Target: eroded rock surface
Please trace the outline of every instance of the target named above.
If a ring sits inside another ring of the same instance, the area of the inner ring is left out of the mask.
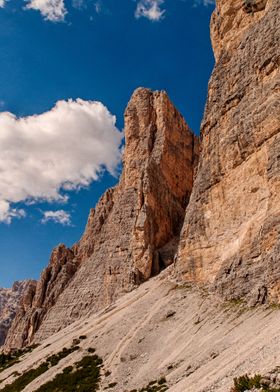
[[[133,95],[125,112],[125,133],[126,143],[123,159],[123,172],[118,185],[104,194],[95,208],[91,210],[85,233],[79,242],[70,250],[60,245],[54,252],[49,265],[43,273],[34,293],[31,306],[19,313],[6,342],[6,347],[15,347],[30,343],[36,333],[36,339],[40,341],[78,318],[107,306],[114,302],[118,297],[131,290],[172,263],[176,251],[187,204],[192,190],[194,173],[198,157],[198,140],[189,129],[181,115],[170,101],[165,92],[153,92],[147,89],[139,88]]]
[[[16,316],[7,336],[5,344],[5,348],[17,348],[31,343],[34,333],[38,330],[47,311],[55,304],[57,299],[71,279],[77,270],[77,263],[74,259],[74,253],[63,245],[60,245],[54,249],[51,256],[49,265],[42,273],[38,282],[34,281],[30,281],[22,295],[17,312]]]
[[[27,287],[31,282],[28,281],[23,281],[19,282],[14,282],[12,289],[0,289],[0,346],[2,346],[6,338],[9,329],[16,314],[22,294],[25,292]]]
[[[125,131],[126,145],[123,158],[123,173],[118,186],[107,191],[96,206],[95,212],[91,211],[91,217],[87,230],[91,233],[88,239],[84,236],[81,241],[86,243],[92,253],[88,260],[82,264],[76,275],[47,316],[37,335],[37,339],[42,339],[74,320],[88,313],[110,305],[119,297],[144,281],[172,262],[184,216],[186,206],[192,190],[194,169],[197,160],[198,142],[179,113],[174,107],[164,92],[152,92],[147,89],[138,89],[133,95],[125,113]]]
[[[264,6],[257,12],[248,14],[244,9],[242,1],[232,0],[217,0],[217,8],[212,17],[211,28],[212,41],[217,62],[209,86],[209,94],[202,129],[202,140],[200,162],[191,200],[188,207],[182,234],[177,265],[177,271],[185,280],[209,284],[226,298],[238,298],[243,297],[253,305],[270,301],[279,302],[280,298],[280,96],[280,2],[276,0],[262,2]]]

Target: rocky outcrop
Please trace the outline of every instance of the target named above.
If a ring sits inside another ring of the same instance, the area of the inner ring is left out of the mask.
[[[6,338],[9,329],[16,314],[22,294],[26,291],[27,288],[30,283],[29,281],[23,281],[19,282],[14,282],[12,289],[0,289],[0,346],[2,346]]]
[[[183,223],[186,208],[192,190],[194,173],[198,157],[198,140],[189,129],[181,115],[170,101],[165,92],[153,92],[147,89],[139,88],[133,95],[125,112],[125,134],[126,144],[123,156],[123,172],[119,183],[115,188],[107,190],[90,214],[85,232],[80,241],[70,250],[60,245],[53,253],[50,264],[43,273],[35,291],[29,309],[23,306],[17,316],[6,342],[6,347],[18,347],[30,343],[34,337],[40,341],[80,317],[109,305],[122,295],[148,279],[173,262],[174,255],[177,249],[180,231]]]
[[[30,281],[21,297],[16,316],[6,338],[5,345],[6,348],[18,348],[26,345],[30,343],[35,333],[39,328],[45,315],[51,307],[55,304],[57,299],[71,279],[77,270],[77,263],[74,259],[74,253],[63,245],[60,245],[54,249],[51,256],[49,265],[42,273],[39,281]]]
[[[178,275],[185,280],[209,285],[227,298],[243,298],[253,305],[270,301],[279,303],[280,299],[280,124],[280,4],[278,0],[256,1],[253,13],[247,13],[242,0],[217,0],[217,6],[212,18],[211,27],[212,40],[216,59],[216,65],[209,84],[209,94],[201,132],[202,136],[200,161],[191,199],[187,209],[176,267]]]

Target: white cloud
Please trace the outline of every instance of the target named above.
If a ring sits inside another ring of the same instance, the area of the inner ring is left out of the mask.
[[[194,0],[194,5],[195,7],[201,5],[206,6],[215,5],[215,0]]]
[[[120,146],[122,135],[115,126],[115,118],[101,102],[79,100],[59,101],[52,110],[39,115],[19,118],[8,112],[0,112],[0,221],[9,223],[13,217],[23,217],[23,211],[16,209],[16,203],[23,202],[27,204],[40,201],[66,201],[68,191],[88,186],[92,181],[97,180],[105,169],[114,175],[121,158]]]
[[[39,11],[46,21],[47,20],[54,22],[58,22],[63,21],[67,13],[66,6],[65,8],[64,0],[26,0],[27,4],[25,8],[27,9],[31,9]]]
[[[85,1],[83,0],[72,0],[72,7],[77,9],[82,10],[87,8],[86,5]]]
[[[17,218],[19,219],[25,217],[26,215],[25,211],[23,209],[19,209],[11,208],[10,203],[4,200],[0,200],[0,222],[4,222],[5,223],[10,224],[13,218]]]
[[[4,8],[5,4],[5,0],[0,0],[0,8]]]
[[[94,5],[95,10],[97,14],[100,14],[102,10],[102,4],[101,0],[99,0],[95,2]]]
[[[44,224],[50,221],[60,224],[64,226],[70,226],[71,224],[71,217],[69,213],[63,210],[60,210],[56,211],[47,211],[43,212],[43,217],[41,221]]]
[[[165,10],[160,7],[164,4],[164,0],[140,0],[137,5],[137,7],[135,13],[135,17],[137,18],[144,17],[152,21],[160,21],[164,16]]]

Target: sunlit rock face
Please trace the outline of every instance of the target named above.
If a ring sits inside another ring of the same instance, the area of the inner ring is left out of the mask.
[[[110,305],[118,298],[159,272],[172,263],[177,250],[180,231],[184,220],[185,210],[190,198],[198,156],[198,141],[170,100],[165,92],[153,92],[147,89],[141,88],[135,91],[127,107],[125,114],[125,135],[126,143],[123,155],[123,171],[119,183],[115,188],[107,190],[98,203],[95,209],[91,210],[85,232],[80,241],[71,249],[61,246],[54,251],[49,265],[42,275],[37,285],[29,308],[18,314],[6,342],[6,348],[26,345],[34,340],[41,340],[81,317]]]
[[[191,199],[188,206],[182,233],[176,269],[179,276],[185,280],[208,284],[228,299],[244,297],[252,305],[269,301],[279,302],[280,298],[280,92],[280,2],[276,0],[257,2],[260,8],[251,13],[247,13],[241,0],[217,0],[217,7],[211,22],[211,34],[216,60],[215,68],[209,84],[209,93],[201,133],[201,150],[200,161]]]

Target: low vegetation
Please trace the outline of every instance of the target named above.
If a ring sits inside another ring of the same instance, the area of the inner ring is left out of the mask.
[[[85,356],[82,360],[76,363],[72,366],[65,368],[62,373],[58,374],[54,379],[48,382],[39,388],[36,392],[73,392],[77,391],[84,392],[94,392],[99,390],[99,386],[101,378],[102,359],[96,355],[89,355]]]
[[[231,390],[231,392],[242,392],[254,390],[257,390],[261,392],[280,392],[280,388],[272,388],[268,385],[265,385],[262,381],[262,376],[258,374],[251,377],[246,374],[238,378],[234,378],[234,386]]]
[[[6,353],[1,353],[0,356],[0,373],[6,369],[14,365],[14,364],[19,362],[21,357],[25,354],[29,353],[30,352],[37,347],[37,345],[33,345],[22,349],[9,352],[11,353],[4,354]]]
[[[62,351],[47,358],[45,362],[33,369],[27,371],[18,377],[13,383],[9,384],[2,388],[2,392],[19,392],[23,390],[26,386],[38,377],[47,371],[52,367],[58,364],[60,360],[66,357],[80,348],[77,346],[73,346],[70,348],[64,348]]]
[[[163,392],[168,390],[167,382],[166,381],[165,377],[164,377],[159,380],[152,381],[145,387],[139,390],[135,389],[129,392]]]

